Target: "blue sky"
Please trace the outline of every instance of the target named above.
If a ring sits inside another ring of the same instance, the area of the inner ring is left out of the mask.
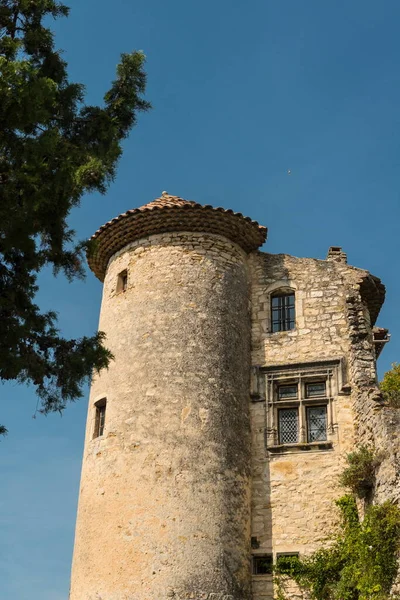
[[[86,83],[88,102],[99,103],[113,76],[120,52],[143,48],[147,56],[148,98],[155,108],[143,116],[127,141],[116,180],[106,196],[85,196],[81,207],[70,216],[79,238],[88,238],[102,223],[130,208],[137,207],[160,195],[162,190],[202,203],[233,208],[270,227],[266,251],[324,258],[330,245],[343,245],[351,264],[368,269],[383,280],[388,289],[387,300],[378,323],[391,329],[392,339],[380,359],[381,373],[400,358],[400,322],[397,315],[400,295],[399,261],[400,115],[399,35],[400,3],[396,0],[373,1],[267,0],[202,0],[141,0],[70,0],[71,16],[56,23],[57,45],[64,49],[72,80]],[[65,414],[32,419],[37,402],[32,389],[8,385],[2,387],[1,421],[10,429],[9,436],[0,442],[0,465],[3,485],[0,500],[0,596],[2,600],[67,600],[87,398],[67,408]],[[38,300],[43,308],[58,310],[62,331],[69,336],[91,335],[97,326],[102,285],[90,273],[85,283],[69,284],[44,272]]]

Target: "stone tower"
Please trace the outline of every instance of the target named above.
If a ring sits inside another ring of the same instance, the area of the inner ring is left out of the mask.
[[[70,595],[70,600],[162,600],[170,598],[218,598],[248,600],[251,596],[250,547],[250,482],[251,454],[249,412],[250,345],[250,278],[247,257],[266,239],[266,229],[239,213],[191,202],[163,193],[162,197],[141,208],[128,211],[104,225],[94,234],[95,246],[88,263],[104,286],[99,329],[107,333],[107,345],[116,357],[107,370],[93,380],[90,395]]]
[[[339,246],[331,246],[325,260],[259,252],[267,230],[239,213],[186,201],[164,193],[160,199],[114,218],[95,233],[88,265],[104,284],[100,326],[115,357],[108,370],[94,378],[90,396],[77,524],[70,600],[273,600],[273,564],[288,555],[306,555],[323,546],[335,520],[334,500],[344,494],[338,482],[346,454],[361,443],[385,450],[373,493],[376,500],[400,499],[400,471],[398,465],[400,418],[385,408],[377,386],[376,359],[389,338],[387,330],[374,326],[386,293],[381,281],[367,271],[347,265],[347,256]],[[295,587],[288,590],[291,600],[304,598]]]

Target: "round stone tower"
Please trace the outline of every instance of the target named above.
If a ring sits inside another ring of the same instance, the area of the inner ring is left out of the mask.
[[[115,356],[108,369],[93,379],[90,395],[75,542],[70,600],[223,600],[250,600],[250,448],[249,401],[250,335],[248,253],[257,249],[266,240],[266,228],[234,211],[205,206],[163,193],[162,198],[116,217],[95,232],[88,265],[104,284],[100,328],[107,335],[106,343]]]

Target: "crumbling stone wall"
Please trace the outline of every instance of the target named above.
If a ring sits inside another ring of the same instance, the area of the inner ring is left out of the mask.
[[[107,333],[107,344],[116,357],[109,368],[93,381],[89,405],[72,576],[71,600],[201,600],[250,600],[250,435],[249,412],[250,332],[249,296],[250,286],[246,252],[217,234],[171,233],[150,236],[129,245],[110,260],[105,280],[99,328]],[[107,398],[105,431],[103,436],[93,439],[94,402]],[[117,275],[125,270],[128,276],[126,292],[117,293]]]
[[[349,357],[349,368],[354,388],[354,409],[357,445],[365,445],[375,448],[381,456],[382,460],[377,472],[375,488],[371,500],[375,502],[382,502],[389,499],[399,502],[400,498],[400,410],[386,406],[377,383],[375,358],[370,315],[366,304],[366,296],[368,292],[368,287],[374,283],[367,273],[363,273],[352,287],[349,287],[346,299],[346,309],[350,330],[351,343]]]

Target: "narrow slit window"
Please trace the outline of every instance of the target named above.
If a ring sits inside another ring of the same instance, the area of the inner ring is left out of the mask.
[[[274,294],[271,298],[272,332],[285,331],[294,329],[295,325],[295,294],[291,292],[289,293],[280,293]]]
[[[264,555],[253,555],[253,575],[267,575],[272,574],[273,570],[273,558],[272,554],[268,554]]]
[[[327,441],[327,406],[318,406],[316,407],[307,407],[307,422],[308,442]]]
[[[125,292],[127,288],[128,280],[128,274],[127,270],[125,270],[120,273],[119,273],[117,281],[117,293]]]
[[[287,409],[280,409],[278,412],[278,419],[279,441],[280,444],[286,444],[297,443],[299,438],[298,431],[298,408],[289,408]]]
[[[104,433],[105,424],[106,408],[106,400],[104,399],[95,404],[96,413],[95,414],[95,423],[93,439],[102,436]]]

